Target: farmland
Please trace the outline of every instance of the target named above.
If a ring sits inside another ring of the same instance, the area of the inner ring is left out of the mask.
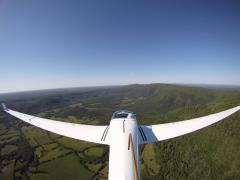
[[[153,124],[170,122],[188,119],[205,115],[227,109],[240,104],[240,89],[236,88],[208,88],[161,84],[151,84],[149,85],[136,85],[109,87],[62,89],[60,90],[38,91],[0,95],[0,101],[5,102],[9,108],[26,113],[35,115],[40,117],[69,122],[98,125],[104,125],[109,124],[111,115],[115,110],[126,109],[136,113],[139,124]],[[109,150],[108,146],[100,145],[72,139],[54,134],[37,128],[17,120],[0,110],[0,179],[31,179],[35,180],[46,179],[107,179],[108,173],[108,156]],[[148,145],[140,146],[141,166],[141,179],[240,179],[240,154],[239,150],[240,144],[240,113],[236,113],[222,122],[187,136]]]

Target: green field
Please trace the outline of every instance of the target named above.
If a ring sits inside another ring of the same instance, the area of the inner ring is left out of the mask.
[[[55,91],[38,91],[34,92],[0,95],[0,102],[4,102],[12,109],[46,118],[69,122],[91,124],[108,125],[113,112],[120,109],[126,109],[134,112],[137,116],[139,124],[153,124],[171,122],[193,118],[224,110],[235,106],[240,105],[240,88],[208,88],[170,85],[162,84],[151,84],[149,85],[134,85],[114,87],[88,88],[83,89],[79,88]],[[0,110],[0,179],[31,179],[35,180],[50,179],[62,180],[69,179],[107,179],[108,171],[108,146],[100,145],[72,139],[47,132],[17,120]],[[188,135],[158,143],[140,146],[141,179],[217,179],[240,179],[240,113],[238,112],[220,123]]]
[[[68,179],[71,177],[75,179],[88,179],[93,173],[86,170],[80,163],[78,159],[79,158],[72,154],[70,155],[50,161],[49,163],[45,163],[41,165],[38,167],[36,172],[40,172],[38,173],[30,173],[30,178],[34,180],[39,180],[46,179],[44,180],[61,179]]]

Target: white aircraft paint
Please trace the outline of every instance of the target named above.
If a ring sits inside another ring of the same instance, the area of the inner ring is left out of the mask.
[[[138,128],[137,121],[134,119],[113,119],[110,123],[109,140],[110,144],[109,165],[109,179],[112,180],[135,179],[139,179],[138,177],[140,176],[139,172],[139,167],[138,144]]]

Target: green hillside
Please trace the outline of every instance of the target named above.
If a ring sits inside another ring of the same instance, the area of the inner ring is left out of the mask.
[[[79,123],[104,125],[109,124],[110,118],[113,112],[120,109],[126,109],[134,112],[140,124],[154,124],[178,121],[210,114],[240,105],[240,88],[208,88],[161,84],[140,85],[136,85],[109,87],[83,88],[64,89],[47,91],[38,91],[0,95],[0,102],[5,102],[9,108],[47,118],[63,121]],[[30,179],[34,180],[49,179],[107,179],[108,167],[108,146],[101,145],[75,140],[44,131],[17,120],[0,110],[0,179]],[[141,161],[141,179],[148,179],[240,179],[240,113],[238,112],[222,122],[189,135],[153,144],[145,145],[140,147]]]

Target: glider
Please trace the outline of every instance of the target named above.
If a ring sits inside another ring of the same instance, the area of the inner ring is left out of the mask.
[[[107,126],[85,125],[51,120],[37,117],[18,112],[7,108],[4,104],[2,104],[4,111],[30,124],[51,132],[68,137],[80,140],[96,143],[108,145],[110,146],[109,159],[109,172],[108,176],[109,180],[140,180],[140,171],[138,147],[139,145],[161,141],[187,134],[208,126],[221,120],[240,110],[240,106],[235,107],[221,112],[193,119],[170,123],[153,125],[145,126],[147,125],[138,125],[136,117],[132,112],[124,110],[118,111],[113,114],[109,125]]]

